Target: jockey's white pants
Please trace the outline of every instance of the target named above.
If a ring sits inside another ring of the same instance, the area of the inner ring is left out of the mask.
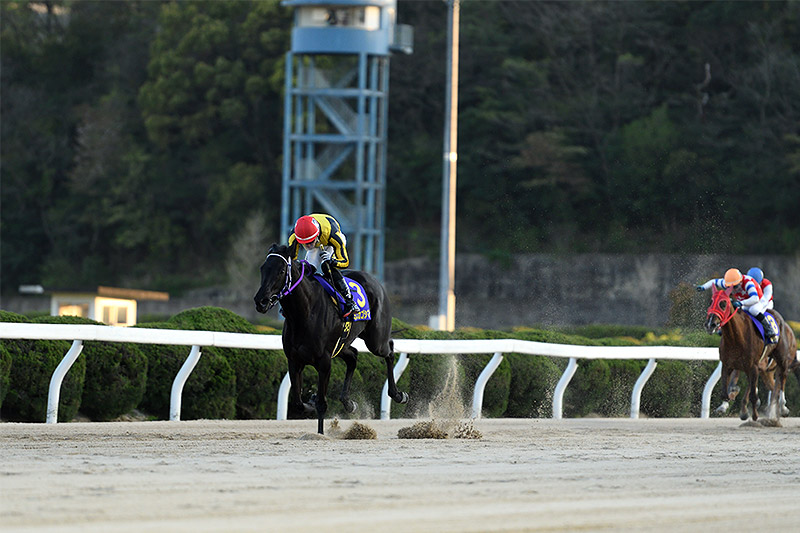
[[[755,317],[764,312],[769,308],[768,302],[762,302],[760,301],[755,304],[751,306],[744,309],[750,314]]]
[[[320,246],[306,251],[305,260],[309,263],[313,265],[319,273],[320,266],[322,262],[322,252],[325,251],[333,254],[335,249],[331,246]]]

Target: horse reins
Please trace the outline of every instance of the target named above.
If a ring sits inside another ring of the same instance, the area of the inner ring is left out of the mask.
[[[301,261],[301,273],[297,280],[292,285],[291,272],[291,259],[287,258],[280,254],[274,253],[268,253],[267,258],[274,256],[279,257],[286,263],[286,273],[285,284],[279,293],[270,297],[269,304],[267,308],[267,311],[276,305],[277,302],[292,292],[303,279],[305,271],[305,261]]]

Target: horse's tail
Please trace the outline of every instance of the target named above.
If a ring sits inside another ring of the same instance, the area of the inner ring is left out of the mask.
[[[799,385],[800,383],[800,360],[796,359],[795,360],[791,365],[790,364],[789,370],[793,371],[798,382]]]

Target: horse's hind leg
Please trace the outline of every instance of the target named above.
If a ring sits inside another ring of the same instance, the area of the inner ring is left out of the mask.
[[[783,389],[785,385],[786,375],[782,367],[778,366],[775,372],[775,382],[771,394],[771,396],[768,408],[768,418],[778,420],[783,415],[782,410],[781,400],[783,396]]]
[[[758,371],[757,367],[753,367],[748,371],[749,389],[749,400],[751,404],[752,420],[755,422],[758,418],[758,394],[757,390],[758,376]],[[747,418],[745,402],[743,400],[743,409],[741,417],[744,416],[741,420],[746,420]]]
[[[388,395],[395,401],[401,404],[406,404],[409,398],[407,392],[400,392],[397,387],[394,377],[394,359],[393,342],[390,338],[388,342],[389,349],[389,353],[383,357],[386,365],[387,371]]]
[[[345,408],[346,412],[351,413],[355,412],[357,408],[357,403],[350,399],[349,395],[352,378],[357,364],[357,357],[358,353],[356,349],[352,347],[348,347],[339,354],[339,357],[346,363],[346,373],[340,396],[340,400]]]

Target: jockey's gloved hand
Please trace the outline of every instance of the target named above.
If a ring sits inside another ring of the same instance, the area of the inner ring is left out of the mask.
[[[696,291],[701,292],[705,291],[705,287],[703,285],[699,285],[697,286],[696,287]]]
[[[732,302],[733,307],[737,309],[742,307],[742,303],[740,301],[736,300]]]
[[[320,255],[322,261],[329,261],[331,260],[333,256],[333,252],[329,250],[323,250]]]

